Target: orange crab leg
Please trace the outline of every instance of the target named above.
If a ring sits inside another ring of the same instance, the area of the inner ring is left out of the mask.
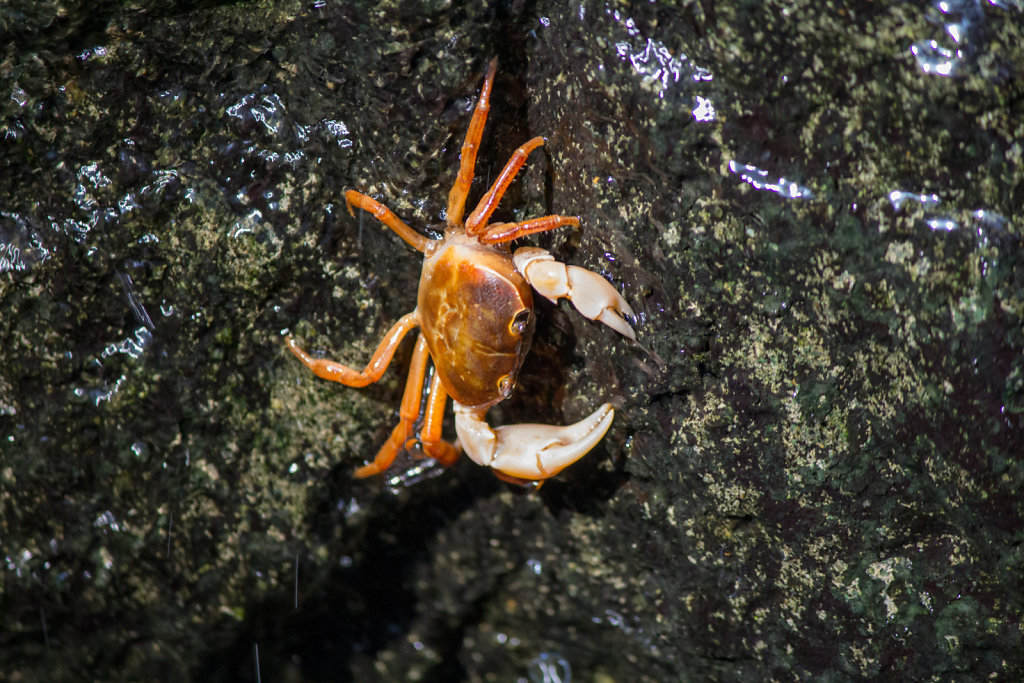
[[[422,390],[429,354],[425,337],[420,333],[415,347],[399,413],[400,419],[388,439],[382,446],[372,462],[357,469],[353,475],[357,478],[365,478],[380,473],[389,467],[398,453],[405,445],[412,433],[415,422],[419,416]]]
[[[474,176],[475,162],[484,127],[490,108],[489,97],[496,72],[497,60],[493,58],[489,65],[486,77],[460,153],[460,168],[456,179],[449,193],[447,212],[447,226],[454,228],[461,226],[464,213],[466,199]]]
[[[458,449],[441,439],[441,433],[445,408],[448,396],[440,380],[440,375],[435,371],[430,383],[428,403],[420,434],[420,440],[424,450],[427,455],[437,460],[444,466],[449,466],[455,463],[459,455]]]
[[[400,219],[387,207],[368,196],[354,190],[349,190],[344,194],[349,214],[354,216],[353,205],[368,212],[391,229],[416,250],[424,252],[428,243],[432,240],[414,230]]]
[[[516,223],[499,223],[489,225],[483,235],[478,238],[480,242],[486,244],[497,244],[511,241],[530,234],[547,231],[569,225],[577,228],[580,222],[578,218],[558,215],[550,215]]]
[[[361,372],[334,361],[313,358],[298,346],[291,336],[286,339],[287,346],[302,363],[320,378],[340,383],[352,387],[363,387],[378,381],[388,367],[399,344],[405,335],[419,324],[418,312],[414,311],[402,317],[388,332],[375,351],[365,369]]]
[[[482,198],[474,210],[466,220],[465,229],[466,234],[471,236],[483,232],[487,226],[487,221],[497,206],[506,190],[524,164],[530,152],[544,144],[544,139],[540,137],[535,137],[517,148],[490,189]]]

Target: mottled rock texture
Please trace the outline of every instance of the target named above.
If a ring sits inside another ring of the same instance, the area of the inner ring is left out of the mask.
[[[1024,7],[1020,2],[902,3],[589,2],[92,2],[17,0],[0,8],[0,126],[0,669],[7,680],[257,680],[310,680],[541,680],[544,666],[584,681],[1020,679],[1022,666],[1024,422]],[[352,481],[351,470],[372,456],[395,422],[409,345],[380,384],[358,391],[314,379],[282,346],[286,329],[314,352],[358,366],[415,299],[420,258],[366,215],[348,216],[341,193],[353,187],[380,199],[417,228],[437,228],[483,68],[492,55],[501,60],[474,198],[517,145],[537,134],[547,138],[503,203],[499,221],[557,212],[582,217],[582,227],[532,239],[561,259],[602,272],[640,313],[634,345],[568,307],[539,303],[540,324],[516,396],[491,412],[492,422],[574,421],[608,399],[622,408],[600,447],[536,493],[511,488],[466,460],[444,472],[401,461],[388,480]]]

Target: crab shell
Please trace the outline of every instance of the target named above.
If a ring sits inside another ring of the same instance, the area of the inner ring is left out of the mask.
[[[422,330],[436,368],[446,392],[456,401],[467,407],[485,409],[510,396],[531,341],[535,322],[531,287],[517,270],[506,249],[481,243],[475,238],[462,234],[448,240],[425,259],[419,286],[418,305]]]

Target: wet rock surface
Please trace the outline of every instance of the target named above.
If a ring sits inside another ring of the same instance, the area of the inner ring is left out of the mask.
[[[918,5],[685,3],[681,9],[649,4],[443,3],[84,3],[47,1],[0,8],[0,24],[11,36],[0,67],[4,129],[0,178],[0,494],[2,669],[10,680],[257,680],[312,680],[569,680],[615,681],[1019,677],[1021,670],[1024,353],[1023,169],[1024,59],[1020,3]],[[501,61],[471,203],[523,140],[545,136],[494,220],[517,220],[553,212],[581,216],[582,228],[529,238],[564,261],[596,270],[618,286],[639,314],[636,345],[560,306],[539,302],[535,342],[514,397],[491,411],[491,423],[575,421],[606,400],[621,407],[610,433],[592,453],[535,493],[507,486],[465,459],[447,471],[405,458],[385,477],[355,482],[350,472],[376,452],[396,420],[410,343],[378,384],[357,391],[315,379],[282,346],[286,329],[316,353],[361,367],[391,324],[414,306],[420,257],[365,214],[348,217],[342,193],[352,187],[379,199],[416,228],[437,230],[485,65],[493,55]]]

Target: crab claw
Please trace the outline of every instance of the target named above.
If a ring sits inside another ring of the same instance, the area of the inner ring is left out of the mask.
[[[611,284],[598,274],[583,268],[558,262],[547,250],[535,247],[520,247],[512,257],[517,270],[535,290],[554,303],[560,298],[567,297],[582,315],[592,320],[597,320],[635,341],[635,333],[626,318],[635,318],[635,314],[627,302]]]
[[[514,479],[532,481],[550,478],[582,457],[598,443],[610,427],[614,417],[614,408],[607,402],[589,416],[574,424],[565,426],[533,424],[506,425],[493,430],[484,419],[486,409],[471,408],[454,401],[455,424],[460,443],[465,453],[477,464],[490,467]]]

